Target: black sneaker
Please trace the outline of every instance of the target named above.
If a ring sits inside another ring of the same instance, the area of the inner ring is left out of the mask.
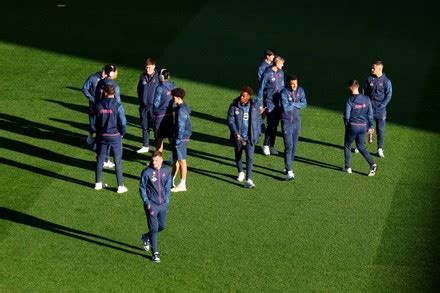
[[[370,177],[375,175],[377,168],[377,164],[373,164],[372,166],[371,164],[370,170],[368,176]]]
[[[152,256],[152,261],[156,263],[160,263],[160,261],[159,252],[155,252]]]
[[[148,252],[150,249],[150,241],[147,235],[148,234],[142,234],[141,236],[141,240],[143,243],[144,250]]]

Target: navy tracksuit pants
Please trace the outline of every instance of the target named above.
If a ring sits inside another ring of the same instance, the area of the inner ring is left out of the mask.
[[[369,152],[367,150],[365,144],[365,136],[367,132],[367,128],[366,125],[347,125],[345,131],[345,137],[344,142],[345,150],[344,148],[345,162],[345,167],[346,169],[350,168],[351,152],[351,146],[354,141],[356,141],[356,145],[359,151],[367,161],[370,166],[374,163]]]
[[[122,139],[120,135],[115,136],[98,136],[97,141],[97,150],[96,148],[97,156],[97,160],[95,182],[101,182],[103,164],[107,157],[111,146],[113,151],[115,167],[117,183],[118,186],[123,186],[124,184],[123,180],[122,167]]]
[[[244,150],[246,154],[246,179],[252,179],[253,157],[254,157],[255,145],[251,145],[248,141],[245,145],[239,141],[235,140],[234,146],[235,154],[235,159],[238,172],[243,172],[242,159],[242,154]]]
[[[148,210],[146,205],[144,205],[144,210],[147,217],[147,222],[149,230],[147,237],[149,238],[153,254],[158,251],[157,242],[157,237],[158,233],[165,229],[166,225],[166,221],[168,204],[165,203],[161,205],[157,205],[150,202],[150,209]]]
[[[275,146],[275,137],[276,139],[277,130],[281,117],[281,112],[279,108],[275,107],[274,109],[266,114],[267,120],[267,125],[265,135],[264,145],[266,146],[273,147]]]
[[[377,147],[379,148],[383,148],[384,146],[384,132],[386,121],[386,119],[384,118],[375,118],[376,125],[377,139]]]
[[[296,146],[299,138],[299,134],[301,126],[301,122],[297,120],[292,121],[284,119],[282,119],[282,127],[284,143],[285,150],[284,155],[284,160],[286,172],[292,170],[292,163],[295,156]]]
[[[141,123],[142,132],[143,140],[143,146],[147,147],[149,146],[150,138],[150,131],[153,127],[153,106],[151,105],[147,105],[146,107],[142,106],[139,108],[139,112]]]

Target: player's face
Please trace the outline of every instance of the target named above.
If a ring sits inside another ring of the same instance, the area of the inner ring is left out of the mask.
[[[118,75],[118,70],[115,70],[112,78],[113,80],[116,79],[117,79]]]
[[[250,99],[250,95],[246,92],[241,92],[240,101],[241,104],[246,104],[248,103]]]
[[[284,61],[278,60],[275,65],[278,69],[279,70],[281,70],[282,69],[284,65]]]
[[[152,75],[154,72],[156,66],[154,65],[146,65],[145,68],[146,72],[148,75]]]
[[[180,98],[176,96],[173,96],[173,100],[175,104],[179,104],[180,102]]]
[[[159,170],[162,165],[163,159],[161,156],[156,156],[152,158],[152,162],[153,166],[154,169]]]
[[[383,66],[381,65],[372,65],[371,71],[373,75],[374,75],[378,76],[382,74],[382,72]]]
[[[271,62],[273,62],[273,61],[275,57],[275,55],[269,55],[268,57],[267,55],[267,60]]]
[[[291,80],[289,83],[290,87],[292,90],[296,90],[298,86],[298,80]]]

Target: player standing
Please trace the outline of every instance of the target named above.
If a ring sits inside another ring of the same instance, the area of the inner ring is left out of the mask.
[[[248,85],[241,88],[240,96],[233,100],[227,112],[227,120],[231,135],[231,139],[234,143],[235,159],[236,165],[239,173],[237,179],[240,183],[245,179],[245,175],[243,171],[242,160],[242,154],[245,150],[246,158],[246,177],[245,188],[255,188],[252,178],[253,159],[254,155],[255,147],[258,142],[259,137],[261,133],[261,117],[259,104],[251,98],[253,91]]]
[[[281,92],[282,111],[281,120],[283,135],[285,149],[284,156],[285,169],[288,181],[294,179],[294,173],[292,167],[292,163],[294,159],[297,144],[301,127],[300,109],[304,109],[307,105],[306,95],[302,87],[298,85],[298,79],[295,75],[291,75],[287,78],[285,87]]]
[[[143,146],[137,150],[137,153],[148,153],[149,149],[150,133],[153,123],[153,108],[154,96],[156,88],[159,84],[159,75],[156,70],[156,61],[152,58],[147,58],[145,62],[145,72],[140,75],[139,81],[137,87],[137,93],[139,101],[139,112],[141,124],[143,141]]]
[[[371,69],[371,73],[368,77],[364,84],[363,89],[364,94],[370,98],[372,104],[374,119],[376,123],[377,141],[377,155],[382,158],[384,157],[384,136],[387,112],[386,109],[387,106],[391,100],[392,96],[392,83],[383,72],[383,65],[382,61],[375,61],[372,65]]]

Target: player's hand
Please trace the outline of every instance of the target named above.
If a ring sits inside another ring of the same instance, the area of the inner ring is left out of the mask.
[[[148,211],[151,207],[151,204],[148,204],[147,207]]]
[[[369,135],[370,134],[374,133],[374,129],[373,128],[369,128],[368,131]]]

